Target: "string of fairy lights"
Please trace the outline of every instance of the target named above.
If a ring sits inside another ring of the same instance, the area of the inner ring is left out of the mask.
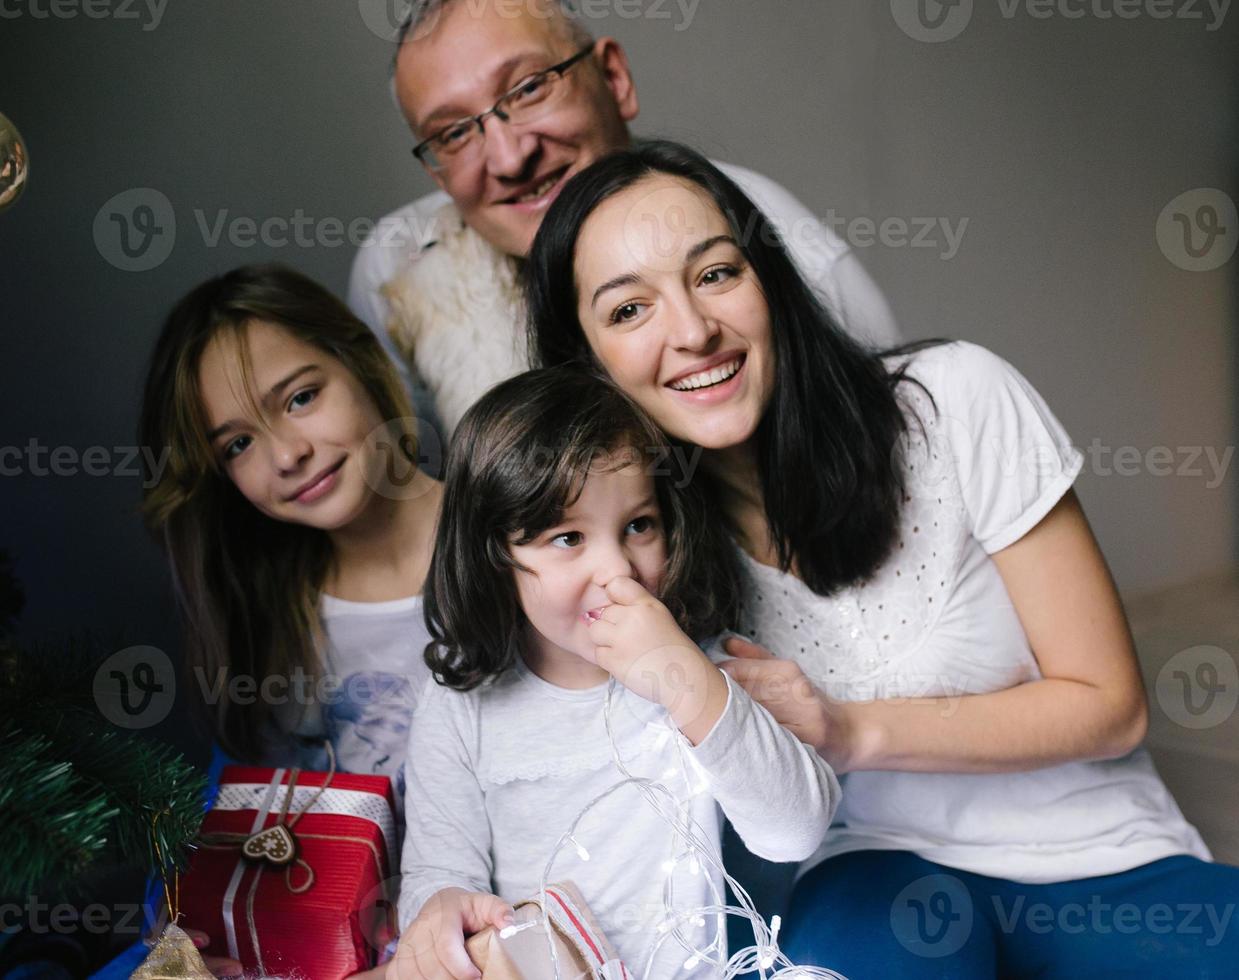
[[[661,867],[665,874],[662,890],[663,917],[656,928],[653,943],[637,976],[644,980],[654,980],[651,971],[660,949],[669,941],[677,942],[686,954],[683,969],[690,972],[705,963],[715,968],[717,977],[725,980],[756,973],[760,980],[847,980],[840,974],[826,968],[794,965],[779,948],[780,916],[774,915],[769,923],[757,912],[747,891],[727,873],[717,846],[690,814],[691,799],[709,789],[704,775],[694,771],[681,739],[673,739],[679,768],[671,767],[663,775],[664,781],[679,775],[690,790],[684,799],[677,797],[663,781],[633,776],[621,758],[612,727],[612,709],[617,680],[610,679],[603,713],[612,757],[622,779],[589,802],[560,837],[546,863],[540,883],[540,907],[548,909],[547,890],[557,858],[568,848],[583,862],[591,857],[576,835],[583,818],[612,795],[632,786],[671,828],[670,855]],[[716,872],[731,889],[740,905],[728,905],[714,875],[704,875],[712,903],[697,907],[677,907],[674,897],[674,871],[684,861],[693,875],[701,875],[706,868]],[[554,969],[554,980],[562,980],[551,918],[544,910],[536,919],[501,930],[501,939],[540,925],[544,932]],[[755,942],[726,956],[726,917],[739,916],[751,924]],[[716,925],[708,942],[703,946],[689,936],[689,927],[699,933],[711,918]],[[655,748],[660,748],[678,732],[668,717],[662,726]]]

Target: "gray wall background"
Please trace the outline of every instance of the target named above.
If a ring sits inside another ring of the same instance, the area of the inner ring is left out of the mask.
[[[1039,18],[1008,0],[976,0],[949,13],[972,17],[958,37],[937,43],[916,40],[898,26],[890,0],[703,0],[691,11],[672,0],[611,0],[591,26],[625,42],[644,106],[635,131],[678,138],[777,179],[854,241],[910,338],[947,335],[983,343],[1014,362],[1042,392],[1080,446],[1170,447],[1176,467],[1190,460],[1178,447],[1209,447],[1219,456],[1236,443],[1235,258],[1211,272],[1185,271],[1170,262],[1154,235],[1159,213],[1175,196],[1195,188],[1217,188],[1237,200],[1236,13],[1209,31],[1219,12],[1195,4],[1203,19],[1110,16],[1114,0],[1097,0],[1081,19]],[[172,0],[162,9],[97,0],[109,16],[93,20],[72,0],[53,14],[47,0],[8,0],[0,26],[0,108],[24,134],[34,162],[28,191],[0,220],[0,446],[21,447],[23,475],[1,477],[0,545],[13,551],[29,598],[22,631],[29,638],[89,629],[172,650],[177,644],[166,569],[137,519],[138,476],[34,475],[27,447],[105,447],[108,470],[119,469],[132,445],[144,364],[162,316],[177,297],[204,277],[243,263],[276,259],[295,265],[343,293],[353,248],[324,238],[305,247],[209,243],[198,226],[236,218],[374,219],[430,188],[408,151],[413,142],[388,98],[383,0]],[[1140,592],[1215,572],[1236,558],[1236,499],[1234,475],[1215,486],[1202,457],[1200,476],[1104,475],[1089,463],[1077,487],[1121,587]],[[107,262],[92,234],[97,213],[114,195],[137,187],[160,190],[176,214],[175,248],[163,263],[145,272],[123,272]],[[940,223],[929,248],[869,241],[855,219],[967,221],[957,253],[949,255]],[[1217,249],[1239,235],[1232,221]]]

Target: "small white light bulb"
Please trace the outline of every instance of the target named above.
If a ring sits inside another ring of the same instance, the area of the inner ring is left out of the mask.
[[[569,840],[575,847],[579,859],[584,862],[590,860],[590,854],[573,836],[569,836]]]
[[[499,932],[499,936],[500,940],[507,939],[538,924],[537,920],[531,920],[524,923],[511,925],[502,928]]]

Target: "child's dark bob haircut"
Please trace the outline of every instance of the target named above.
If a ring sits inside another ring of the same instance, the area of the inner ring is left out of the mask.
[[[667,546],[667,564],[660,598],[687,634],[698,641],[735,626],[739,592],[736,552],[702,479],[694,479],[657,426],[608,379],[576,364],[527,372],[494,387],[465,414],[451,442],[446,469],[444,501],[423,603],[431,640],[425,660],[441,684],[466,691],[512,666],[526,634],[526,618],[519,604],[509,541],[524,543],[557,524],[582,491],[586,477],[610,457],[609,470],[637,461],[653,475]]]

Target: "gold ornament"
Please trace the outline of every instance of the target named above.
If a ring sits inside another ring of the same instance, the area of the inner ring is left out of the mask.
[[[24,190],[29,171],[29,159],[25,144],[13,123],[0,113],[0,213],[12,205]]]
[[[207,968],[191,938],[174,923],[169,923],[144,961],[131,975],[131,980],[167,980],[189,978],[196,980],[213,980],[213,975]]]

